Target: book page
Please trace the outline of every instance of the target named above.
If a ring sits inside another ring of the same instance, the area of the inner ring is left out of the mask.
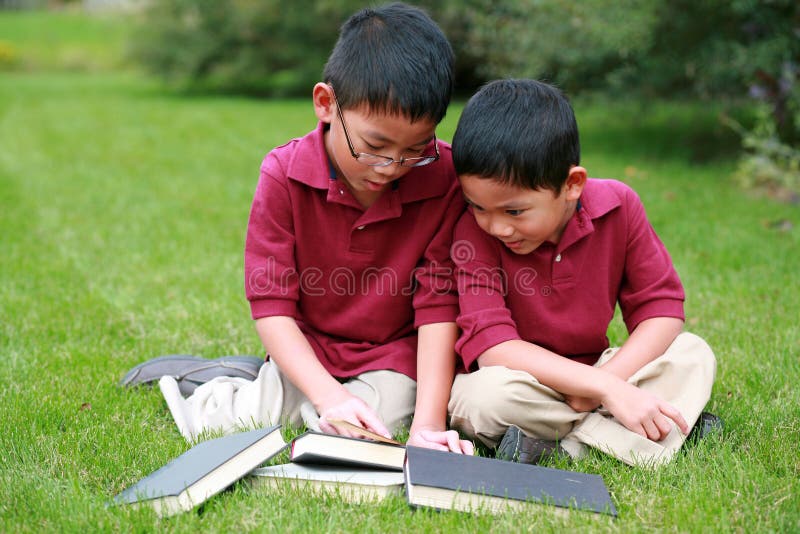
[[[362,428],[347,421],[338,419],[327,419],[327,422],[338,429],[342,430],[346,430],[363,437],[365,437],[379,442],[397,445],[403,445],[400,442],[393,439],[390,439],[366,429]]]

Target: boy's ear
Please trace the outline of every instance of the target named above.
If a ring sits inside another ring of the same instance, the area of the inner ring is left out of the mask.
[[[322,82],[315,84],[312,93],[315,114],[319,120],[326,123],[331,123],[336,112],[333,91],[330,85]]]
[[[571,201],[579,199],[582,193],[582,191],[587,181],[587,173],[584,167],[578,166],[574,166],[570,168],[568,176],[564,186],[566,195],[567,195],[566,199]]]

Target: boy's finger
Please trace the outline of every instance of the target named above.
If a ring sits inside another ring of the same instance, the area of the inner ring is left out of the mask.
[[[357,414],[362,424],[355,423],[371,431],[390,439],[392,437],[388,430],[379,418],[368,407],[364,406]]]
[[[440,451],[447,452],[449,451],[448,447],[438,442],[429,440],[430,439],[421,438],[422,442],[418,445],[428,448]]]
[[[657,426],[653,421],[649,420],[643,423],[642,426],[646,434],[647,439],[654,441],[660,441],[660,431]]]
[[[667,418],[661,415],[660,415],[655,419],[655,423],[660,433],[659,441],[664,439],[668,436],[672,429],[672,426]]]
[[[446,439],[447,441],[447,445],[450,451],[458,453],[462,453],[460,438],[456,431],[451,430],[445,432]]]
[[[351,432],[346,429],[329,423],[326,417],[321,417],[319,421],[319,425],[321,430],[326,433],[338,435],[348,437],[354,437]],[[342,419],[348,421],[357,426],[361,426],[357,419],[358,418],[348,418],[346,419]]]
[[[461,440],[461,446],[462,452],[466,455],[474,455],[474,446],[472,442],[467,440]]]
[[[319,426],[320,430],[324,433],[337,435],[341,433],[337,428],[327,422],[324,417],[319,419]]]
[[[687,423],[681,413],[675,408],[672,405],[666,404],[661,407],[661,412],[666,416],[676,423],[678,427],[684,435],[689,434],[689,428]]]

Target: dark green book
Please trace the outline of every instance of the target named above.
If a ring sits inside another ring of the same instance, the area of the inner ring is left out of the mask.
[[[477,511],[498,512],[510,507],[515,508],[533,505],[550,505],[563,509],[584,510],[616,516],[616,510],[603,479],[598,475],[569,471],[475,456],[469,456],[408,446],[405,467],[406,498],[411,505],[472,512]]]
[[[182,511],[187,511],[228,487],[282,450],[286,445],[280,431],[280,425],[233,434],[199,443],[161,468],[147,476],[114,497],[114,502],[118,504],[143,505],[153,506],[159,516],[167,516]]]

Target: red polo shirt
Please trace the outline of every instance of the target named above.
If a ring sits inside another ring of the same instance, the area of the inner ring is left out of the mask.
[[[589,179],[580,198],[580,207],[569,221],[558,245],[546,242],[527,255],[514,254],[498,240],[480,229],[471,213],[465,213],[456,226],[452,256],[456,259],[460,309],[458,323],[463,332],[456,346],[466,368],[472,370],[478,357],[489,348],[508,340],[522,339],[591,365],[609,345],[606,333],[618,302],[629,334],[643,320],[655,317],[674,317],[683,319],[684,291],[668,253],[647,219],[641,201],[632,189],[618,181]]]
[[[361,206],[345,185],[332,176],[323,138],[325,124],[320,123],[316,130],[271,151],[264,159],[251,210],[245,249],[245,288],[253,319],[271,316],[289,316],[295,318],[324,367],[335,377],[350,377],[369,370],[395,370],[415,379],[417,341],[415,327],[431,323],[455,321],[459,309],[449,252],[453,229],[465,206],[452,163],[450,145],[440,142],[440,159],[435,163],[410,170],[368,208]]]

